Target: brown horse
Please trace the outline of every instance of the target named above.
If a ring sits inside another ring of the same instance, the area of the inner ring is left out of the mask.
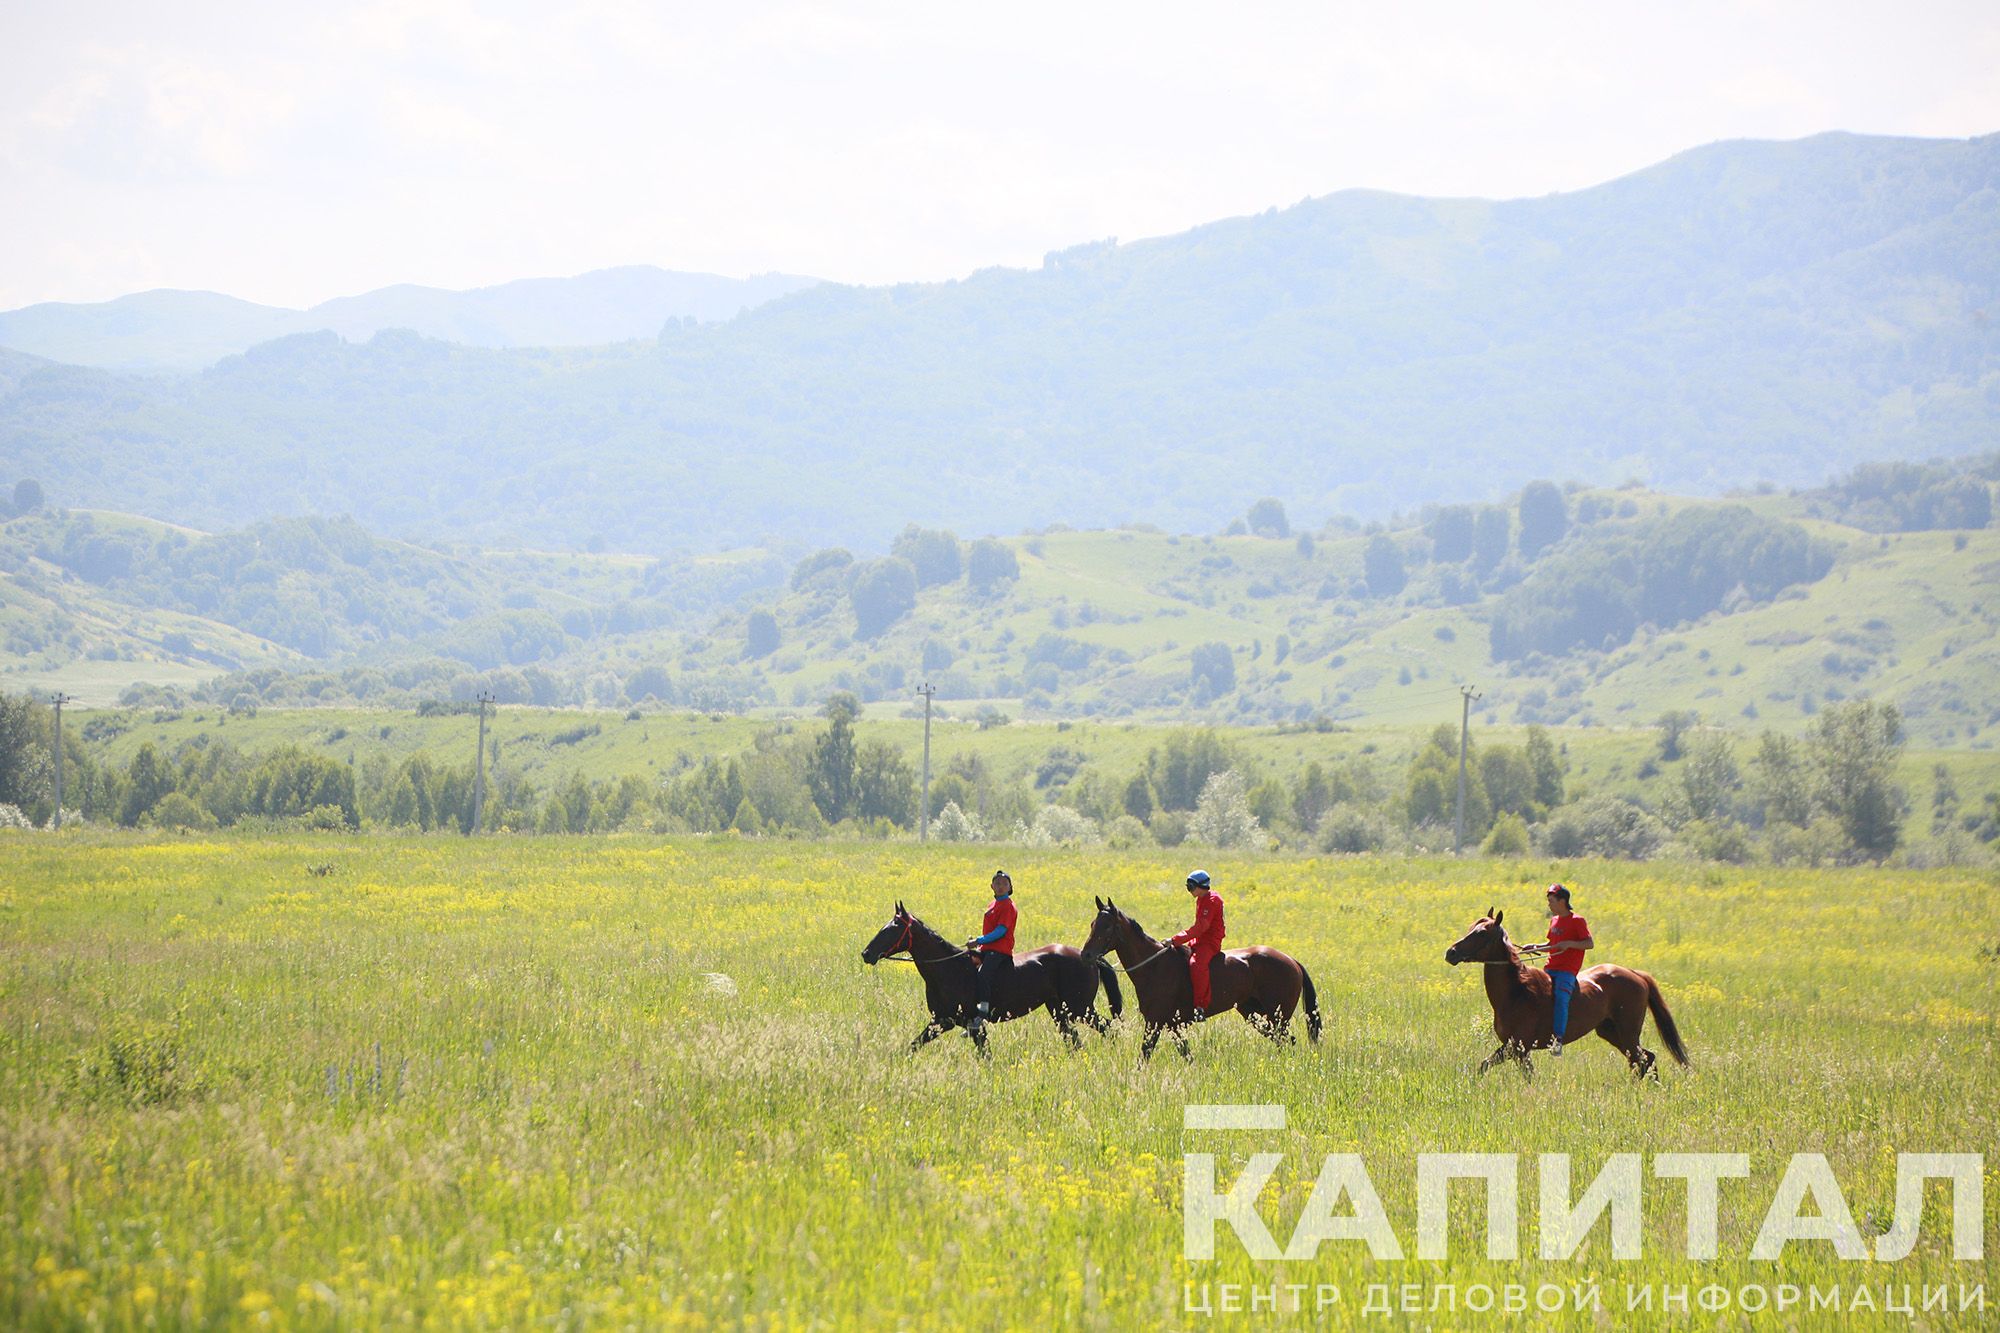
[[[1524,966],[1519,949],[1510,942],[1502,924],[1504,913],[1491,910],[1444,953],[1447,964],[1482,963],[1486,992],[1494,1014],[1493,1028],[1502,1045],[1477,1067],[1480,1075],[1504,1059],[1516,1059],[1525,1077],[1532,1077],[1529,1050],[1552,1046],[1553,1009],[1552,984],[1545,969]],[[1594,1031],[1625,1055],[1636,1076],[1643,1078],[1654,1072],[1657,1056],[1639,1043],[1646,1015],[1649,1010],[1670,1053],[1683,1065],[1689,1063],[1678,1030],[1656,982],[1649,974],[1607,963],[1582,970],[1571,1003],[1563,1044],[1574,1042]]]
[[[1086,960],[1078,950],[1059,943],[1017,953],[1013,968],[994,979],[990,1022],[1004,1022],[1046,1007],[1073,1050],[1082,1044],[1074,1024],[1079,1020],[1103,1034],[1110,1022],[1096,1012],[1095,1002],[1101,977],[1113,1019],[1122,1013],[1123,998],[1114,970],[1101,960]],[[907,954],[925,983],[930,1021],[910,1043],[913,1052],[953,1027],[966,1027],[982,1056],[987,1054],[985,1028],[970,1022],[976,1002],[976,962],[969,951],[953,946],[897,902],[891,920],[863,947],[862,960],[871,967],[885,957]]]
[[[1082,956],[1101,965],[1104,954],[1115,953],[1133,985],[1146,1030],[1140,1056],[1149,1058],[1163,1031],[1171,1033],[1183,1058],[1191,1058],[1185,1036],[1194,1011],[1189,952],[1186,946],[1166,945],[1148,936],[1138,922],[1117,909],[1109,899],[1100,899]],[[1236,1009],[1255,1027],[1276,1041],[1291,1042],[1290,1020],[1303,998],[1309,1038],[1317,1043],[1322,1029],[1315,988],[1305,968],[1286,954],[1265,946],[1226,950],[1211,961],[1211,1017]]]

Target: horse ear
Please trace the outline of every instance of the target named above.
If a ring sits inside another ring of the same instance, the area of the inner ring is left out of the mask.
[[[1494,922],[1496,926],[1503,924],[1504,916],[1504,909],[1494,914]]]
[[[895,911],[898,916],[903,915],[906,910],[902,901],[898,899],[895,904]]]

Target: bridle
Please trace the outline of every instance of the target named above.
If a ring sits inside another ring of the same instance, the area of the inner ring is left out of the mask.
[[[1125,974],[1130,975],[1151,962],[1175,950],[1178,946],[1167,944],[1153,954],[1130,967],[1115,963],[1109,964]],[[1094,962],[1106,962],[1106,956],[1102,953],[1091,955],[1086,953],[1086,958]],[[1119,917],[1129,923],[1129,918]]]
[[[904,931],[897,944],[882,954],[877,961],[898,961],[917,966],[930,962],[942,962],[954,957],[968,955],[969,951],[962,949],[952,949],[939,958],[930,960],[916,960],[913,955],[906,957],[899,957],[911,948],[916,920],[913,916],[906,916]]]

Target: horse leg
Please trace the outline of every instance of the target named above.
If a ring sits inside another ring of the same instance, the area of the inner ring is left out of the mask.
[[[1161,1025],[1148,1023],[1140,1054],[1142,1063],[1149,1060],[1160,1037],[1162,1030]]]
[[[1532,1082],[1534,1078],[1534,1070],[1531,1062],[1530,1051],[1527,1043],[1518,1041],[1515,1045],[1515,1057],[1519,1063],[1524,1080]]]
[[[1476,1070],[1476,1076],[1482,1076],[1493,1067],[1511,1056],[1511,1042],[1502,1042],[1493,1053],[1480,1062]]]
[[[934,1017],[917,1035],[910,1044],[909,1051],[913,1053],[942,1034],[948,1025],[947,1021]]]
[[[1173,1037],[1178,1051],[1184,1061],[1191,1063],[1192,1057],[1184,1026],[1176,1026],[1173,1030]]]
[[[1641,1080],[1657,1076],[1656,1067],[1657,1057],[1655,1053],[1641,1046],[1637,1048],[1636,1055],[1629,1057],[1632,1065],[1635,1077]]]
[[[1058,1004],[1051,1006],[1051,1013],[1059,1030],[1071,1049],[1076,1050],[1081,1048],[1082,1042],[1071,1013],[1066,1005]]]
[[[1109,1020],[1099,1013],[1094,1003],[1080,1016],[1082,1021],[1092,1028],[1097,1033],[1102,1034],[1108,1031],[1110,1025]]]

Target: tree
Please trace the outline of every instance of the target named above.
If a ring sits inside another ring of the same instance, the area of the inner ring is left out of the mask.
[[[1696,725],[1699,719],[1696,713],[1686,710],[1670,710],[1661,715],[1656,724],[1660,733],[1658,741],[1658,757],[1663,762],[1673,762],[1682,758],[1685,734]]]
[[[850,590],[850,600],[855,615],[858,635],[864,639],[874,639],[915,608],[918,583],[915,569],[908,561],[894,557],[871,562],[858,572]]]
[[[790,585],[794,591],[802,591],[812,586],[826,586],[842,575],[854,564],[854,556],[843,548],[825,548],[801,559],[790,574]]]
[[[1363,560],[1365,581],[1371,596],[1378,597],[1392,596],[1402,591],[1408,582],[1400,547],[1387,535],[1379,533],[1371,538],[1364,550]]]
[[[33,479],[22,479],[16,483],[13,492],[13,510],[16,515],[31,513],[41,508],[45,501],[43,490],[39,482]]]
[[[927,530],[910,523],[895,540],[891,549],[892,556],[908,561],[915,571],[920,588],[936,586],[956,581],[961,575],[961,556],[959,543],[955,535],[947,530]]]
[[[159,801],[174,789],[176,776],[172,765],[161,757],[154,743],[148,740],[140,748],[128,770],[125,799],[119,815],[119,822],[129,827],[138,825]]]
[[[1123,812],[1143,822],[1150,820],[1155,807],[1151,785],[1145,773],[1140,771],[1133,776],[1124,788],[1121,797],[1121,804]]]
[[[1209,699],[1232,692],[1236,684],[1236,672],[1232,650],[1227,645],[1218,641],[1195,646],[1190,655],[1190,679],[1199,696],[1204,692]]]
[[[1686,760],[1679,772],[1680,789],[1676,794],[1674,813],[1686,820],[1709,821],[1728,814],[1741,781],[1731,742],[1723,735],[1713,734],[1699,738],[1689,747]]]
[[[1283,539],[1292,534],[1284,507],[1278,499],[1266,497],[1251,506],[1246,516],[1246,523],[1250,532],[1259,536]]]
[[[1412,825],[1453,824],[1456,820],[1460,737],[1459,727],[1441,722],[1412,759],[1408,774],[1405,798],[1406,817]],[[1468,840],[1482,839],[1491,820],[1491,808],[1484,783],[1479,753],[1469,746],[1467,753],[1465,829]]]
[[[916,780],[910,765],[899,750],[886,742],[870,741],[860,747],[855,768],[855,790],[856,813],[864,819],[884,819],[900,827],[906,827],[915,821],[917,801]]]
[[[39,715],[47,710],[24,693],[20,696],[0,695],[0,803],[25,810],[42,797],[49,784],[46,733],[52,723],[44,723]]]
[[[1456,505],[1439,509],[1432,517],[1427,526],[1427,532],[1432,542],[1432,559],[1439,563],[1462,563],[1473,554],[1475,522],[1474,512],[1470,506]]]
[[[1829,706],[1821,711],[1811,741],[1817,800],[1835,817],[1855,851],[1879,861],[1898,846],[1906,798],[1892,777],[1904,743],[1900,714],[1894,705],[1866,700],[1852,700]]]
[[[1524,489],[1519,505],[1519,549],[1524,557],[1531,560],[1561,539],[1568,527],[1569,520],[1566,501],[1560,488],[1548,481],[1534,481]]]
[[[1753,758],[1752,792],[1767,826],[1781,824],[1804,828],[1812,818],[1812,797],[1809,764],[1797,741],[1768,729],[1761,737],[1757,754]]]
[[[1496,506],[1486,506],[1479,510],[1475,523],[1473,547],[1474,566],[1479,572],[1486,573],[1495,569],[1506,559],[1511,539],[1511,521],[1506,510]]]
[[[745,657],[752,660],[763,658],[775,652],[781,644],[779,626],[773,613],[766,609],[759,608],[750,613],[746,625]]]
[[[1018,559],[1011,547],[995,539],[985,538],[972,543],[967,560],[967,578],[974,590],[984,593],[997,590],[1001,584],[1015,580],[1020,576]]]
[[[1261,830],[1257,816],[1251,811],[1245,781],[1241,774],[1231,770],[1212,774],[1205,783],[1187,827],[1187,838],[1195,843],[1221,848],[1252,846],[1261,841]]]
[[[1533,778],[1534,802],[1545,811],[1552,811],[1563,804],[1565,792],[1563,762],[1546,729],[1538,725],[1528,727],[1524,750]]]
[[[1234,767],[1234,757],[1226,741],[1215,730],[1205,729],[1179,729],[1169,735],[1163,748],[1148,755],[1148,775],[1160,808],[1169,811],[1185,811],[1193,809],[1206,783],[1213,774]]]
[[[807,770],[807,782],[817,812],[829,823],[838,823],[855,813],[858,757],[853,732],[853,712],[846,708],[832,710],[829,728],[814,742]]]

